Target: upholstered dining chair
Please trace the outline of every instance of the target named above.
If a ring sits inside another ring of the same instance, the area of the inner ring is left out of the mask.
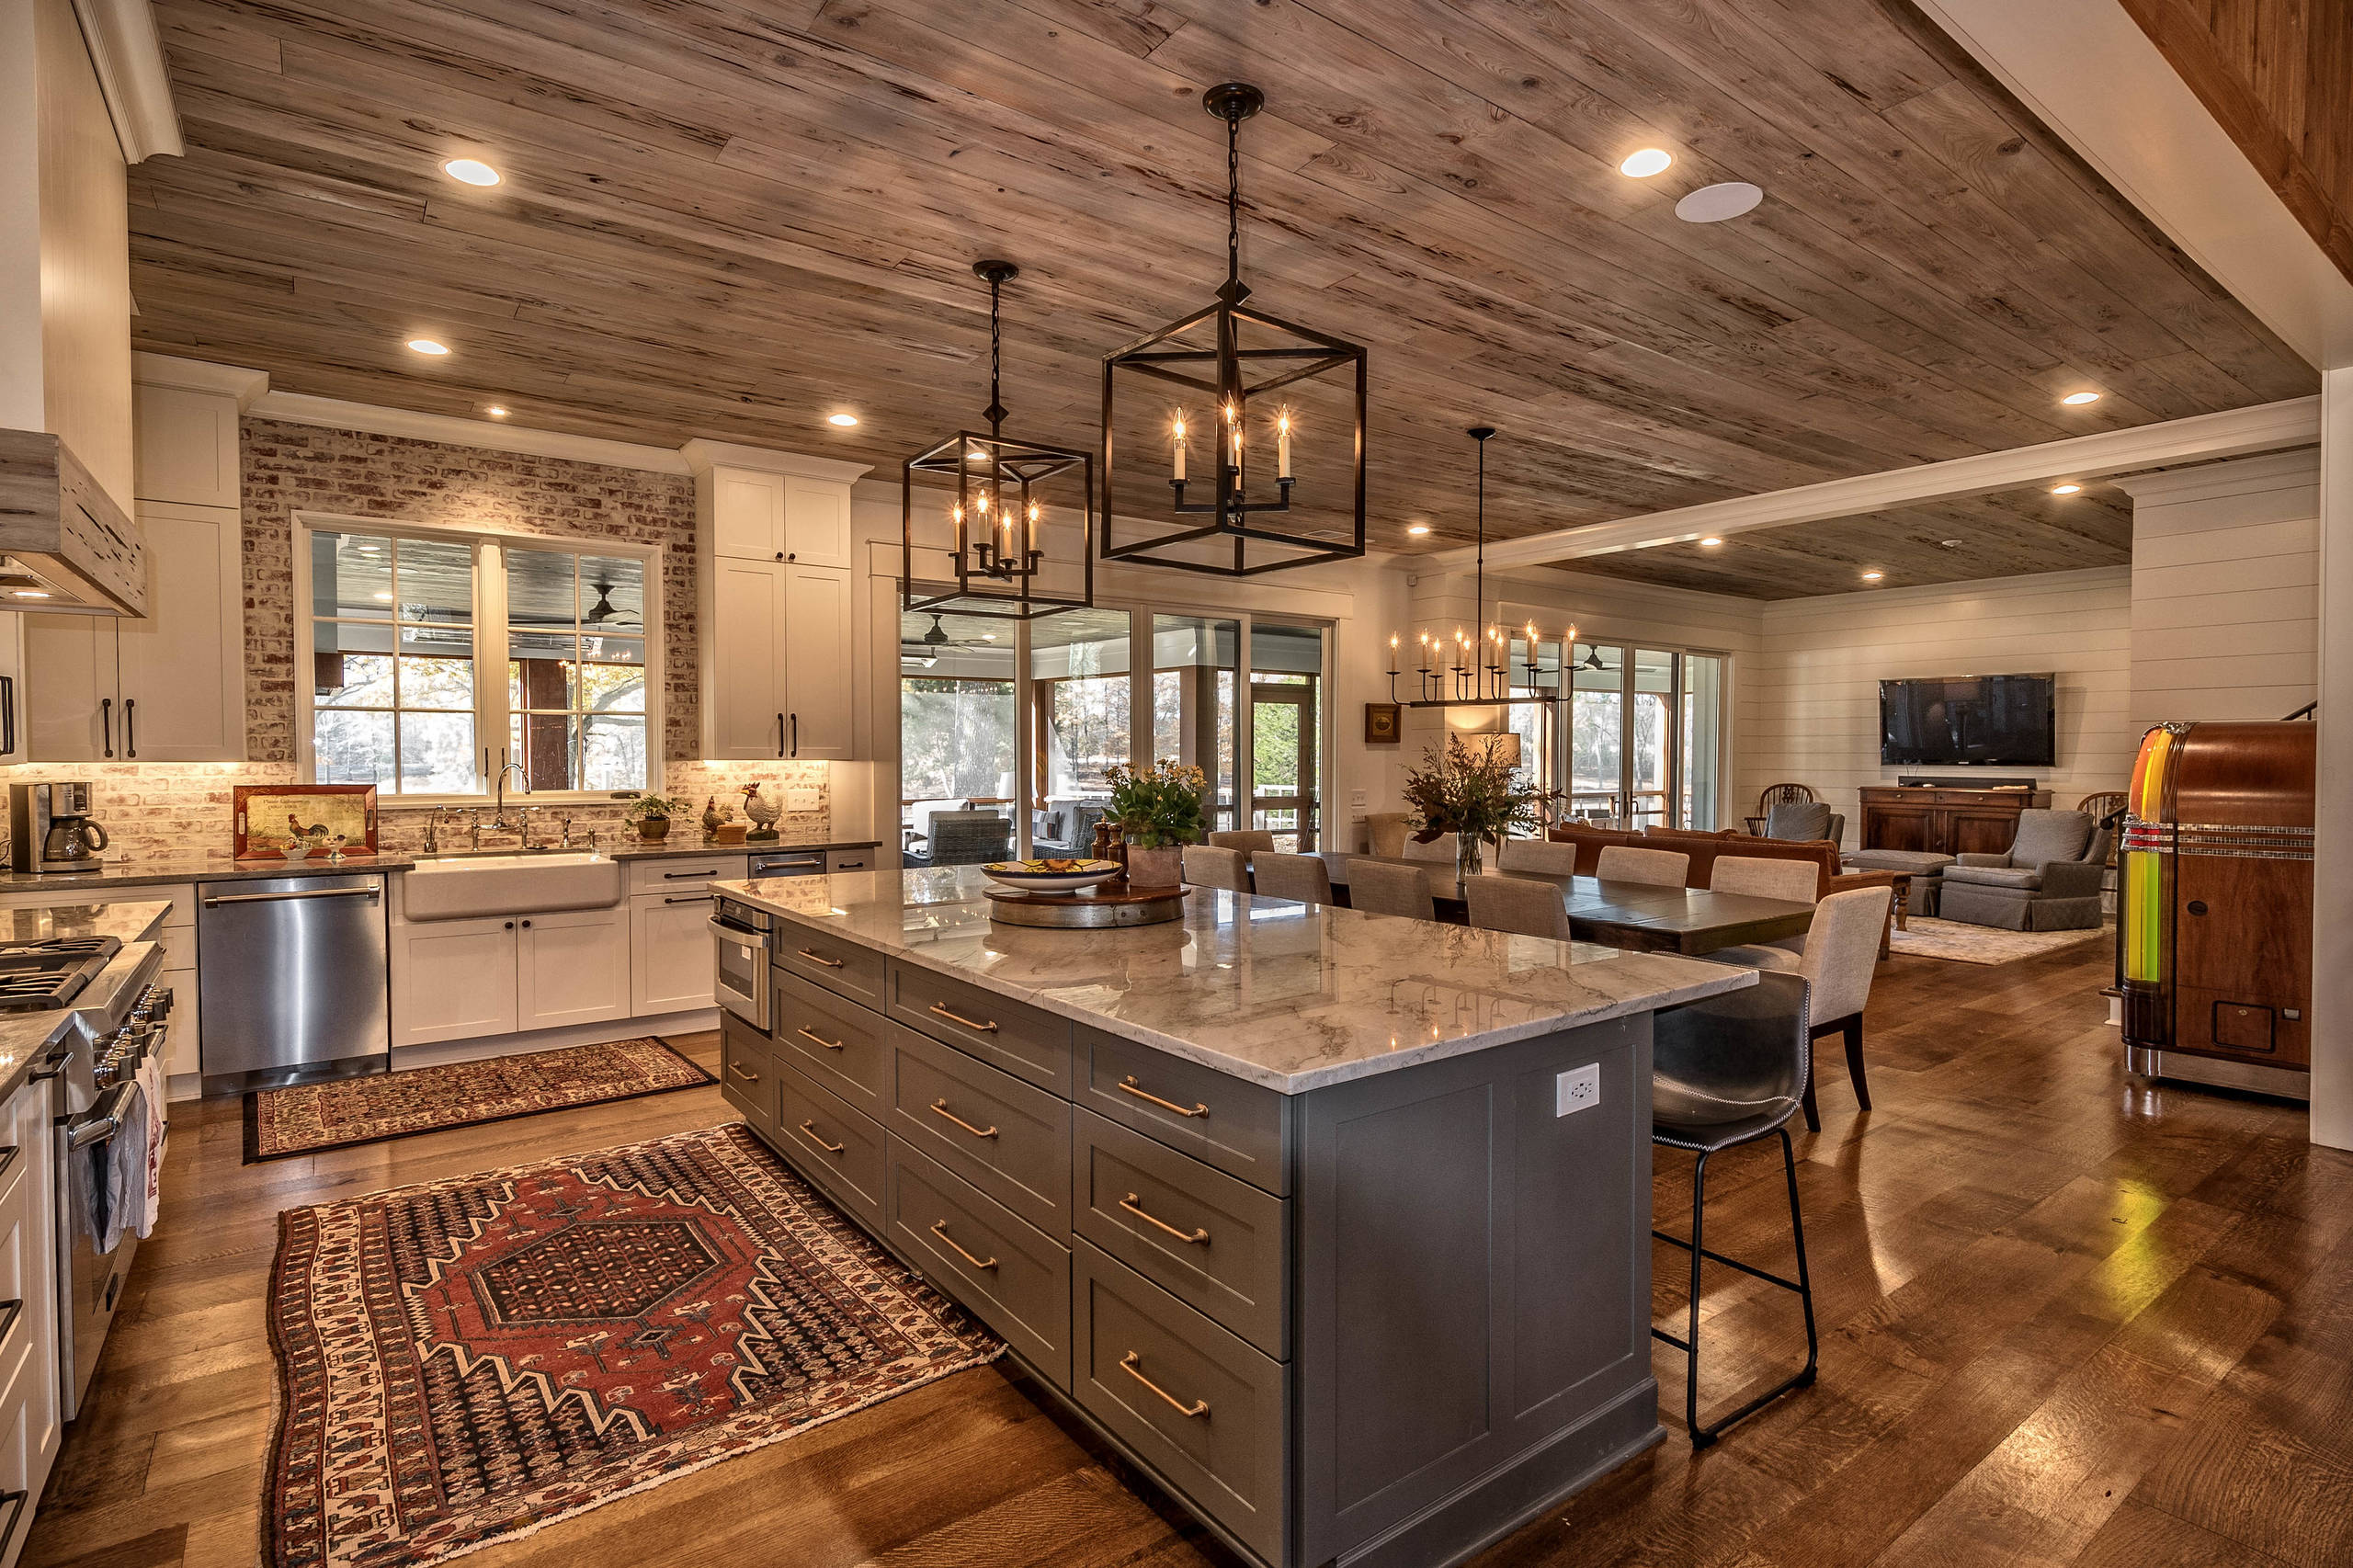
[[[1417,842],[1409,831],[1401,850],[1404,858],[1454,863],[1458,858],[1458,835],[1452,833],[1442,834],[1427,843]]]
[[[1470,924],[1475,927],[1501,932],[1565,940],[1573,939],[1564,900],[1557,885],[1501,874],[1466,878],[1463,886]]]
[[[1651,849],[1621,845],[1611,845],[1601,847],[1597,863],[1597,876],[1603,881],[1622,881],[1665,887],[1682,887],[1688,871],[1690,857],[1683,852]]]
[[[1222,830],[1208,833],[1207,843],[1211,846],[1234,849],[1247,855],[1256,850],[1274,850],[1274,833],[1268,830]]]
[[[1766,971],[1794,971],[1812,983],[1810,1039],[1836,1032],[1843,1038],[1849,1075],[1860,1109],[1871,1109],[1863,1051],[1863,1015],[1875,970],[1881,936],[1893,895],[1891,887],[1874,886],[1833,894],[1818,903],[1801,954],[1770,945],[1728,947],[1705,955],[1711,960],[1745,964]],[[1809,1130],[1820,1131],[1819,1114],[1812,1081],[1806,1085],[1803,1107]]]
[[[1711,875],[1711,891],[1808,903],[1815,903],[1820,871],[1815,862],[1757,857],[1720,856],[1713,863]],[[1806,945],[1804,935],[1773,939],[1764,944],[1802,955]]]
[[[1188,845],[1182,847],[1182,878],[1186,883],[1247,893],[1251,888],[1244,852],[1236,849],[1203,845]]]
[[[1809,787],[1796,783],[1779,783],[1768,787],[1759,795],[1756,812],[1743,819],[1750,835],[1767,836],[1766,825],[1775,805],[1789,803],[1810,803],[1816,801],[1815,792]]]
[[[1497,866],[1506,871],[1521,870],[1553,876],[1574,876],[1577,847],[1574,844],[1539,839],[1512,837],[1503,840],[1497,857]]]
[[[1435,919],[1432,888],[1428,872],[1420,865],[1399,865],[1367,859],[1354,862],[1349,868],[1348,889],[1351,907],[1364,913],[1427,920]]]
[[[1695,1450],[1711,1445],[1723,1430],[1786,1393],[1815,1381],[1819,1349],[1788,1119],[1812,1098],[1809,983],[1798,975],[1765,971],[1756,985],[1662,1010],[1653,1017],[1653,1144],[1696,1154],[1689,1240],[1654,1228],[1654,1237],[1691,1255],[1687,1336],[1652,1328],[1653,1336],[1687,1352],[1686,1423]],[[1704,1426],[1698,1417],[1702,1261],[1723,1263],[1799,1296],[1809,1352],[1802,1369]],[[1705,1183],[1710,1158],[1720,1152],[1777,1135],[1780,1141],[1797,1264],[1794,1280],[1706,1248],[1703,1232]]]
[[[1254,893],[1318,904],[1330,904],[1333,896],[1326,865],[1318,856],[1279,853],[1263,849],[1253,852],[1250,858]]]

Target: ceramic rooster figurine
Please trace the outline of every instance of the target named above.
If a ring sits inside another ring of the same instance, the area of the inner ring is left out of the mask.
[[[774,840],[779,836],[774,826],[782,812],[774,799],[760,794],[761,785],[756,781],[744,786],[744,814],[754,825],[746,840],[765,842]]]

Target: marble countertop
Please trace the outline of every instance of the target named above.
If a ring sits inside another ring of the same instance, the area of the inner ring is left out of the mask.
[[[1059,931],[993,925],[976,867],[712,882],[714,891],[785,918],[1283,1093],[1295,1093],[1753,985],[1752,971],[1688,960],[1194,888],[1183,923],[1116,930]]]
[[[56,904],[0,911],[0,940],[33,940],[54,937],[96,936],[115,937],[127,944],[142,938],[167,915],[172,905],[166,901],[62,902]],[[23,1085],[33,1063],[62,1033],[79,1009],[71,1006],[53,1010],[0,1013],[0,1102],[9,1098]],[[83,1000],[97,1003],[107,1000],[85,991]]]
[[[614,859],[620,860],[707,854],[769,854],[788,852],[880,847],[879,841],[855,841],[836,840],[722,844],[710,842],[695,835],[681,842],[674,828],[672,836],[655,844],[642,844],[632,834],[605,851]]]
[[[95,871],[65,873],[0,871],[0,892],[16,893],[33,892],[64,894],[87,891],[295,876],[312,876],[404,870],[415,863],[413,856],[395,853],[370,855],[348,854],[339,866],[320,858],[290,862],[280,859],[238,861],[225,855],[131,856],[107,859]]]

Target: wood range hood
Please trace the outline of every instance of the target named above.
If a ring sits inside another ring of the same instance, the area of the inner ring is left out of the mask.
[[[148,585],[145,544],[139,528],[55,435],[40,431],[0,430],[0,609],[110,615],[143,619],[147,612]]]

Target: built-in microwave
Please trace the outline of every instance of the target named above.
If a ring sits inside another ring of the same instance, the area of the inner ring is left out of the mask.
[[[709,924],[715,938],[716,960],[715,998],[719,1006],[765,1034],[769,1028],[770,982],[768,971],[770,941],[769,918],[766,914],[742,903],[718,897],[714,902],[714,914]]]

